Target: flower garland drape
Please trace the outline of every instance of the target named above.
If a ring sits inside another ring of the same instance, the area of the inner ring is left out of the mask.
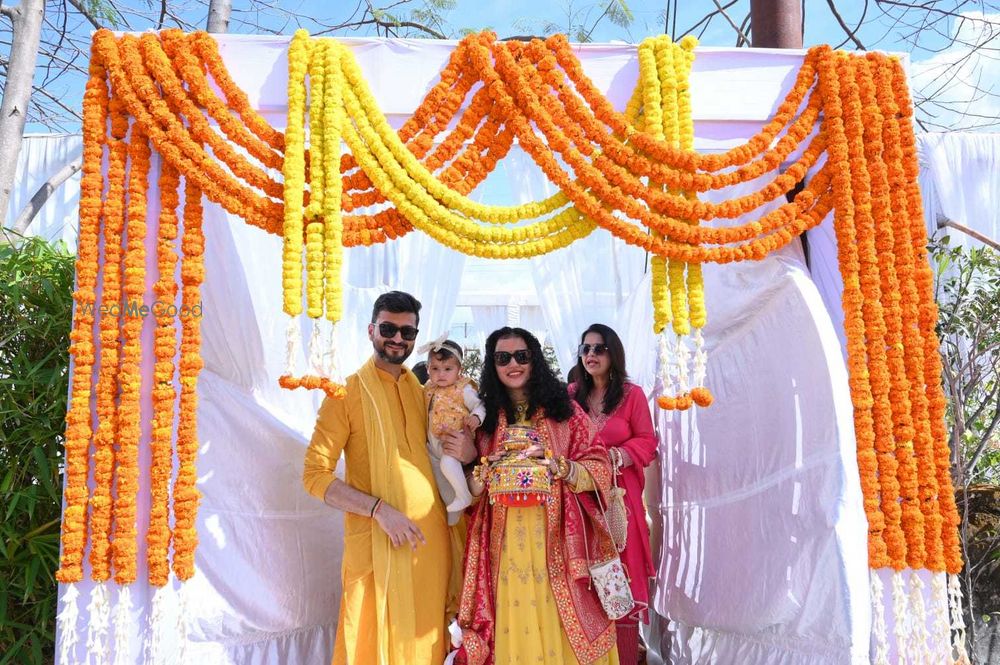
[[[109,313],[115,301],[130,305],[143,297],[146,234],[157,237],[158,295],[191,313],[202,279],[201,197],[285,240],[283,282],[292,348],[298,344],[296,318],[304,311],[314,322],[307,372],[288,368],[281,385],[324,389],[336,397],[342,389],[319,322],[339,320],[341,248],[383,242],[418,229],[460,252],[493,258],[536,256],[567,245],[600,227],[652,254],[654,319],[665,353],[664,408],[709,404],[699,331],[706,319],[700,264],[761,259],[821,222],[832,210],[838,240],[850,379],[872,567],[957,573],[962,565],[949,463],[931,285],[906,77],[898,61],[882,54],[850,55],[819,46],[809,50],[791,90],[767,125],[745,144],[719,154],[693,152],[688,81],[694,43],[652,39],[640,45],[640,81],[625,113],[617,111],[587,78],[563,35],[528,43],[499,41],[490,33],[471,35],[457,45],[439,80],[401,130],[391,130],[349,49],[334,40],[295,35],[289,51],[289,123],[284,133],[269,127],[232,82],[210,36],[173,31],[117,36],[105,30],[95,32],[84,109],[84,155],[72,353],[75,365],[66,436],[66,500],[59,581],[80,581],[89,532],[93,579],[135,582],[138,470],[141,319]],[[197,318],[157,313],[151,525],[146,537],[150,583],[165,585],[171,568],[182,581],[194,574],[197,433],[195,420],[199,338]],[[514,206],[486,206],[466,197],[509,151],[515,139],[560,190],[548,199]],[[160,155],[160,215],[147,221],[146,192],[151,150]],[[702,201],[697,194],[759,179],[764,181],[753,193],[715,203]],[[734,219],[778,200],[781,204],[747,223],[725,226],[701,224],[716,218]],[[180,465],[170,489],[173,455]],[[180,289],[172,273],[180,263]],[[107,189],[101,171],[107,159]]]

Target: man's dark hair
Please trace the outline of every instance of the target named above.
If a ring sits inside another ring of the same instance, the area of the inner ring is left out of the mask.
[[[421,308],[421,303],[410,294],[400,291],[390,291],[379,296],[375,301],[372,312],[371,323],[375,323],[380,312],[385,311],[393,313],[413,313],[416,317],[416,325],[419,326],[419,312]]]

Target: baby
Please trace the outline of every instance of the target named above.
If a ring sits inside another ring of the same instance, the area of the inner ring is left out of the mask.
[[[459,431],[467,426],[473,429],[480,427],[485,414],[485,409],[470,379],[461,375],[462,348],[456,343],[443,337],[419,348],[418,352],[428,352],[427,364],[428,380],[424,388],[425,402],[428,413],[428,448],[436,481],[449,515],[449,524],[457,523],[461,513],[472,501],[461,461],[443,453],[443,447],[439,437],[447,430]]]

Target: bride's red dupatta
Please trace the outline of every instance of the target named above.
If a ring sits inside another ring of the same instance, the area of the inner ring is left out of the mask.
[[[606,560],[617,555],[594,492],[574,494],[565,482],[556,482],[551,502],[546,505],[546,535],[548,577],[564,630],[580,663],[592,662],[607,653],[615,644],[615,624],[607,617],[594,590],[590,586],[589,563]],[[497,503],[492,506],[485,495],[473,509],[468,525],[463,584],[458,621],[463,633],[463,643],[456,662],[463,665],[492,665],[495,630],[495,592],[503,544],[507,507]],[[534,424],[555,458],[563,456],[584,466],[590,474],[604,502],[611,483],[611,467],[606,449],[595,437],[588,417],[574,401],[574,412],[569,420],[560,423],[536,413]],[[495,451],[508,423],[502,410],[493,436],[481,435],[478,441],[480,455],[485,456]]]

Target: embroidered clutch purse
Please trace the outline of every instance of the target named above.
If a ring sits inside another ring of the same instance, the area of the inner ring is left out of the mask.
[[[551,481],[547,468],[534,460],[512,456],[502,459],[491,467],[488,479],[490,502],[515,507],[537,506],[546,503],[551,495]]]
[[[533,427],[521,425],[511,425],[506,429],[499,446],[506,456],[491,466],[487,479],[488,490],[491,504],[498,503],[512,507],[524,507],[541,505],[550,501],[552,490],[552,483],[547,467],[536,459],[523,457],[519,454],[530,446],[541,444],[541,438]]]

